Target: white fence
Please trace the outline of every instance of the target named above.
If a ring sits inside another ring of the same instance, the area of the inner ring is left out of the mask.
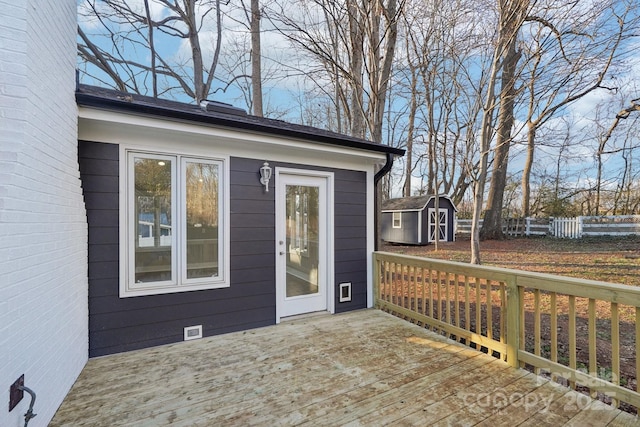
[[[583,222],[582,217],[565,218],[565,217],[549,218],[549,234],[554,237],[561,238],[569,238],[571,239],[583,237]]]
[[[560,238],[579,238],[591,236],[617,236],[640,235],[640,215],[627,215],[625,216],[584,216],[569,218],[509,218],[503,220],[503,232],[510,236],[522,236],[545,235]],[[456,219],[456,235],[471,235],[471,220]]]

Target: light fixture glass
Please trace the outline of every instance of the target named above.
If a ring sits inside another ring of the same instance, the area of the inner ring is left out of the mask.
[[[268,192],[268,187],[272,174],[272,169],[273,168],[269,167],[269,163],[265,161],[263,165],[260,169],[260,183],[265,186],[265,191]]]

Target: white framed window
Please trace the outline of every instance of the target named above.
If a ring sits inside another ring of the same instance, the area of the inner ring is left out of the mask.
[[[126,151],[125,201],[124,212],[126,233],[123,240],[124,258],[124,273],[121,278],[121,297],[158,294],[224,287],[229,286],[226,271],[225,191],[225,164],[224,160],[160,153]]]
[[[402,212],[392,212],[392,227],[395,228],[402,228],[401,213]]]

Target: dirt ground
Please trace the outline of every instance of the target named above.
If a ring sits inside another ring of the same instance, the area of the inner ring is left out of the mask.
[[[640,236],[606,237],[575,239],[557,239],[545,237],[525,238],[515,238],[498,241],[481,241],[480,246],[480,256],[483,264],[488,265],[582,278],[636,286],[640,286]],[[470,240],[460,239],[454,242],[440,242],[436,252],[434,244],[423,246],[411,246],[391,244],[384,244],[380,250],[391,252],[464,262],[470,262]]]
[[[481,241],[481,262],[486,265],[618,283],[640,287],[640,236],[626,237],[604,237],[573,240],[546,238],[515,238],[498,241]],[[620,385],[636,390],[635,353],[635,310],[631,307],[620,306],[620,325],[621,353],[620,362],[621,372]],[[461,239],[454,242],[440,242],[436,252],[435,245],[415,246],[385,244],[380,250],[390,252],[463,262],[470,262],[470,240]],[[596,306],[598,335],[597,362],[611,373],[611,318],[610,303],[598,302]],[[576,299],[577,317],[576,321],[577,337],[577,361],[579,367],[587,367],[589,358],[586,314],[588,299]],[[558,360],[568,359],[568,316],[561,314],[558,318]],[[549,358],[550,316],[543,311],[541,321],[542,355]],[[526,341],[525,346],[529,351],[533,351],[533,311],[525,314]],[[567,313],[566,300],[558,297],[558,313]],[[635,413],[635,409],[623,404],[623,409]],[[495,318],[499,317],[499,308],[494,306]],[[533,296],[525,296],[525,307],[527,302]],[[603,396],[599,396],[604,401],[610,400]]]

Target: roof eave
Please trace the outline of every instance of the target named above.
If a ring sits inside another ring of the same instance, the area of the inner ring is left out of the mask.
[[[405,150],[384,145],[372,143],[346,136],[334,136],[311,133],[269,125],[253,123],[236,119],[232,116],[210,115],[198,114],[145,104],[107,98],[80,92],[76,92],[76,102],[81,106],[99,109],[166,118],[186,121],[263,133],[287,137],[307,140],[320,143],[374,152],[387,153],[397,156],[405,155]]]

